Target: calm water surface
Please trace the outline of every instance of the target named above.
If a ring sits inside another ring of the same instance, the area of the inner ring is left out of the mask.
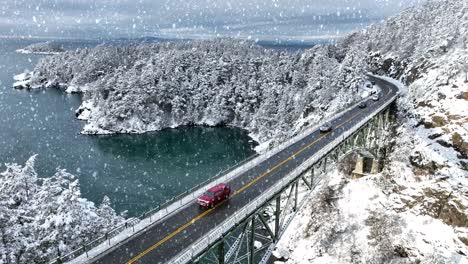
[[[33,42],[29,40],[0,40],[0,171],[4,170],[4,163],[16,163],[23,164],[31,155],[38,154],[35,167],[42,178],[53,175],[57,167],[64,168],[79,178],[83,196],[96,203],[100,203],[105,194],[110,197],[114,207],[119,211],[128,210],[130,215],[139,214],[202,182],[218,172],[254,154],[254,144],[245,131],[231,128],[188,128],[172,129],[140,135],[87,136],[78,134],[85,124],[75,118],[74,113],[81,103],[80,95],[69,95],[55,89],[31,91],[16,90],[12,89],[13,75],[22,72],[26,69],[32,70],[40,56],[19,54],[13,52]],[[72,48],[97,45],[97,42],[67,41],[65,47]]]

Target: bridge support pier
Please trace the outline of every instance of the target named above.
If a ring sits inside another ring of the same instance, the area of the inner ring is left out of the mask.
[[[371,172],[369,173],[373,174],[376,174],[380,172],[380,164],[378,159],[373,159],[372,163]]]
[[[352,173],[352,177],[354,178],[358,178],[362,177],[364,173],[363,168],[364,170],[364,158],[362,156],[358,156],[355,167],[354,171]]]

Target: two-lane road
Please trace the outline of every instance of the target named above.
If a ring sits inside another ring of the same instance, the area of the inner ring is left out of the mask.
[[[380,101],[367,100],[367,108],[353,107],[345,113],[331,122],[333,129],[328,133],[321,133],[317,130],[273,156],[238,176],[229,183],[234,191],[229,201],[220,204],[212,209],[200,210],[195,202],[152,226],[147,230],[125,241],[117,247],[93,260],[92,263],[165,263],[181,251],[206,234],[217,225],[221,223],[262,193],[272,186],[280,179],[292,171],[315,153],[341,135],[392,97],[399,90],[394,85],[383,80],[370,77],[382,88]]]

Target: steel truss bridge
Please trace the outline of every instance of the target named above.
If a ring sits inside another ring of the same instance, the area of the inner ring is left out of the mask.
[[[268,263],[276,244],[283,234],[296,213],[314,194],[314,188],[324,179],[328,166],[353,149],[365,148],[381,155],[385,154],[382,147],[384,139],[394,118],[391,109],[399,94],[398,87],[385,79],[374,76],[369,76],[381,89],[380,100],[376,101],[366,98],[367,107],[361,108],[356,104],[328,119],[333,128],[331,132],[320,133],[318,126],[311,128],[276,148],[245,163],[210,183],[182,196],[167,206],[148,213],[139,221],[131,219],[125,224],[125,230],[112,236],[108,235],[93,242],[93,249],[88,245],[58,259],[54,263],[69,261],[73,263],[229,263]],[[213,209],[200,210],[194,200],[208,188],[220,182],[228,182],[234,191],[230,199],[216,205]]]

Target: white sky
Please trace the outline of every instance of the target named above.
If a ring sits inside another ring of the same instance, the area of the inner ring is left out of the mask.
[[[0,36],[18,36],[22,35],[50,37],[104,38],[154,36],[171,37],[192,37],[233,36],[263,39],[272,39],[276,38],[302,40],[341,35],[351,30],[358,29],[393,14],[410,5],[418,4],[426,0],[226,0],[62,0],[0,0]]]

